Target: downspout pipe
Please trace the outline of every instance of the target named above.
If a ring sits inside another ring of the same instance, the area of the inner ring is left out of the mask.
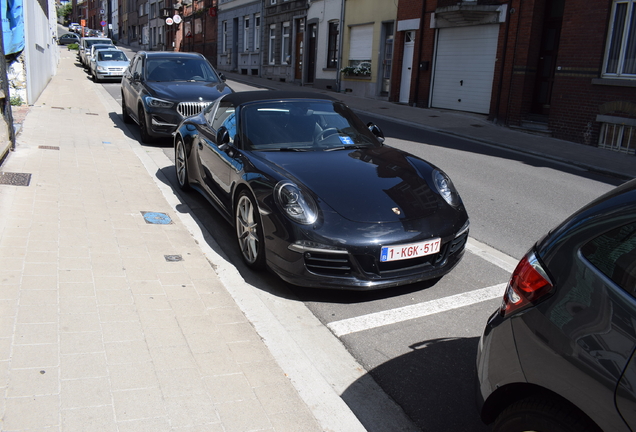
[[[420,68],[422,53],[422,48],[424,36],[424,21],[426,10],[426,0],[423,0],[420,18],[420,23],[419,27],[420,35],[419,33],[418,61],[416,66],[414,69],[417,71],[415,83],[414,102],[414,105],[417,106],[419,97],[420,77],[421,73]]]
[[[337,63],[336,80],[336,88],[339,93],[342,91],[341,86],[341,75],[340,71],[342,68],[342,53],[344,30],[345,8],[345,4],[346,0],[341,0],[341,13],[339,27],[338,59]]]

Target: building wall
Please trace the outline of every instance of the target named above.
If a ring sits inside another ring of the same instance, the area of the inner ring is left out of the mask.
[[[48,84],[52,77],[56,72],[59,59],[59,52],[55,38],[57,34],[57,26],[55,5],[53,0],[46,0],[47,10],[43,10],[39,2],[31,1],[25,1],[24,6],[25,28],[25,61],[27,92],[27,104],[34,104]]]
[[[566,1],[559,51],[558,64],[553,90],[549,125],[555,137],[590,145],[597,145],[600,125],[596,120],[597,115],[609,115],[627,118],[636,118],[636,113],[629,109],[620,108],[626,106],[622,102],[636,103],[636,88],[623,85],[634,84],[634,80],[623,80],[599,79],[601,75],[605,50],[605,42],[611,9],[611,2],[607,1],[589,3],[581,0]]]
[[[383,50],[382,44],[383,24],[397,21],[397,2],[382,0],[346,0],[345,5],[345,20],[341,34],[343,39],[342,62],[341,68],[349,65],[350,51],[350,35],[352,26],[368,24],[373,24],[372,59],[372,69],[370,77],[341,76],[340,91],[349,92],[356,95],[373,98],[382,98],[379,80],[381,72],[382,63],[381,54]]]
[[[226,2],[219,6],[217,39],[218,65],[219,70],[232,71],[247,75],[260,75],[261,61],[263,21],[262,1],[245,1],[235,0]],[[244,17],[249,17],[249,28],[247,46],[244,36]],[[227,47],[223,47],[223,22],[227,22]],[[260,31],[256,33],[255,16],[260,14]],[[256,38],[260,43],[260,48],[256,49]]]
[[[262,56],[261,76],[272,79],[288,82],[303,82],[302,76],[297,79],[296,68],[301,60],[296,54],[296,44],[301,43],[306,48],[305,32],[300,33],[298,25],[302,26],[302,31],[306,26],[307,0],[277,0],[273,6],[270,0],[264,0],[263,13],[263,20],[261,28],[262,34],[262,42],[261,46]],[[290,22],[290,33],[291,55],[288,64],[282,64],[282,25],[286,22]],[[269,63],[269,33],[271,24],[275,26],[274,64]]]
[[[336,91],[339,79],[339,67],[329,68],[327,63],[328,59],[329,23],[336,21],[339,23],[339,28],[340,36],[342,33],[342,25],[341,21],[342,17],[344,0],[313,0],[309,8],[307,14],[307,24],[317,23],[317,40],[315,70],[314,87]]]

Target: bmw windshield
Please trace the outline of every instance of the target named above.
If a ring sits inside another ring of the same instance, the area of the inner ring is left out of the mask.
[[[201,58],[148,58],[147,63],[147,81],[168,82],[182,81],[197,82],[220,83],[220,79],[208,62]]]

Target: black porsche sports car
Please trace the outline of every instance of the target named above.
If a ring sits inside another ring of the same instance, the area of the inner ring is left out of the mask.
[[[185,190],[191,187],[201,192],[235,228],[244,261],[252,268],[268,267],[286,281],[299,286],[367,290],[403,285],[444,276],[460,261],[468,235],[469,219],[461,199],[448,175],[425,160],[383,144],[384,138],[377,125],[366,125],[343,103],[328,96],[305,92],[252,91],[224,95],[198,115],[183,120],[176,131],[174,139],[176,173],[180,187]]]

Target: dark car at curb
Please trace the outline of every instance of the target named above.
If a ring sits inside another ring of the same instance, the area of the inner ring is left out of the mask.
[[[477,404],[484,424],[494,424],[495,432],[540,431],[597,431],[628,432],[636,429],[636,179],[618,187],[582,208],[536,243],[518,265],[507,286],[501,306],[488,320],[479,344],[477,359]]]
[[[80,40],[79,36],[77,34],[73,33],[67,33],[60,36],[59,36],[58,40],[58,44],[60,45],[79,44]]]
[[[202,54],[175,52],[148,52],[142,51],[137,53],[131,61],[121,80],[122,116],[125,123],[136,122],[140,128],[142,142],[148,143],[157,138],[170,137],[184,118],[197,114],[218,98],[233,91],[225,82],[224,76],[218,73]]]
[[[469,220],[461,198],[445,173],[423,159],[383,144],[384,138],[379,128],[372,124],[366,125],[343,103],[326,95],[303,92],[251,91],[225,95],[198,115],[183,120],[175,134],[175,168],[181,189],[193,188],[202,193],[234,227],[242,258],[248,266],[257,269],[268,268],[287,282],[300,286],[319,288],[366,290],[393,287],[441,277],[453,269],[461,259],[468,236]]]

